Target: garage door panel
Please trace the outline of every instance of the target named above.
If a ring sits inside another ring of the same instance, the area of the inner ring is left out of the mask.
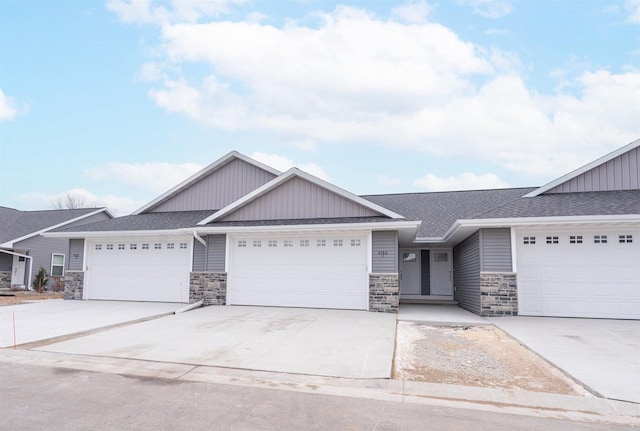
[[[189,302],[189,277],[191,253],[190,238],[162,237],[150,238],[132,238],[117,240],[98,240],[88,243],[89,250],[88,269],[86,279],[87,299],[173,302]],[[113,249],[107,249],[107,244],[113,244]],[[124,244],[124,249],[118,248],[118,244]],[[142,248],[142,244],[149,244],[148,248]],[[154,245],[159,243],[159,249]]]
[[[556,228],[547,230],[537,229],[519,230],[516,234],[517,247],[519,315],[527,315],[640,319],[640,230],[639,226],[603,227],[583,227],[578,231],[563,231]],[[633,236],[632,243],[620,243],[617,237],[623,234]],[[523,244],[523,236],[536,236],[536,244]],[[558,236],[558,244],[546,244],[546,236]],[[583,243],[570,243],[571,235],[582,236]],[[607,243],[595,242],[596,235],[607,235]]]
[[[368,309],[368,280],[366,235],[317,234],[307,236],[255,237],[245,237],[231,238],[231,248],[230,269],[228,287],[229,303],[233,305],[254,305],[353,309]],[[352,238],[357,241],[352,244]]]

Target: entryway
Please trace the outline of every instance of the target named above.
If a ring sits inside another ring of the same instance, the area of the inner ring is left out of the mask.
[[[449,301],[453,300],[453,282],[452,249],[399,249],[400,300],[436,300]]]

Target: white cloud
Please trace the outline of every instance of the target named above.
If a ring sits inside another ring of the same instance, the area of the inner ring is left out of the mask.
[[[629,14],[627,18],[627,22],[634,24],[640,24],[640,0],[628,0],[625,4],[625,8]]]
[[[16,115],[22,114],[26,113],[28,109],[26,105],[21,105],[17,102],[13,98],[8,96],[0,89],[0,122],[9,121],[15,119]]]
[[[284,172],[293,167],[296,167],[303,171],[326,181],[329,181],[329,177],[322,167],[312,162],[299,164],[289,158],[275,154],[270,154],[259,152],[253,152],[249,157],[276,169],[282,172]]]
[[[452,176],[444,178],[429,174],[413,181],[415,186],[428,191],[444,191],[467,190],[494,189],[497,188],[506,188],[510,186],[507,183],[501,180],[496,174],[488,173],[477,175],[473,173],[463,173],[456,176]]]
[[[231,7],[243,4],[248,0],[172,0],[165,5],[149,0],[109,0],[106,7],[110,11],[116,14],[121,21],[128,23],[152,23],[165,24],[173,22],[185,22],[194,23],[205,17],[215,17],[229,12]]]
[[[362,143],[405,148],[443,157],[469,157],[491,162],[540,182],[563,173],[639,137],[640,72],[578,71],[562,76],[562,83],[554,93],[542,93],[527,87],[526,72],[514,54],[465,42],[449,29],[436,23],[409,24],[397,18],[382,20],[366,10],[340,6],[330,13],[316,12],[313,26],[291,21],[280,28],[253,22],[213,22],[206,24],[175,24],[162,26],[160,70],[149,65],[148,76],[158,80],[148,94],[160,108],[224,130],[268,131],[275,134],[285,143],[302,143],[302,147],[313,151],[318,145]],[[209,65],[207,76],[180,73],[192,64]],[[215,42],[233,39],[233,44]]]
[[[504,29],[492,28],[484,31],[485,34],[488,35],[505,35],[510,33],[510,29]]]
[[[472,7],[473,13],[487,18],[496,19],[509,14],[514,11],[511,1],[505,0],[458,0],[459,4],[467,5]]]
[[[410,23],[422,23],[426,22],[428,17],[433,11],[433,7],[423,0],[419,1],[412,1],[392,9],[392,16],[400,20]]]
[[[35,193],[28,193],[19,195],[15,198],[22,204],[20,208],[27,209],[53,209],[53,203],[59,199],[64,199],[67,193],[84,199],[90,207],[107,207],[114,215],[119,216],[128,214],[141,207],[145,202],[139,201],[125,197],[118,196],[110,194],[99,196],[85,189],[75,188],[57,194]]]
[[[85,170],[84,175],[88,178],[95,180],[106,180],[123,184],[129,186],[155,193],[159,193],[164,192],[183,181],[204,167],[194,163],[188,163],[176,164],[155,162],[136,164],[131,164],[115,162],[110,162]]]
[[[397,178],[393,178],[386,175],[377,175],[376,178],[377,183],[383,186],[391,187],[400,185],[402,182],[401,180]]]

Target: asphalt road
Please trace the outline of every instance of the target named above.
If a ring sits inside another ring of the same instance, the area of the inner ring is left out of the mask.
[[[605,430],[626,429],[604,424],[587,423],[403,403],[311,394],[287,391],[117,375],[56,368],[0,363],[0,429],[4,431],[23,430],[206,430],[467,430]]]

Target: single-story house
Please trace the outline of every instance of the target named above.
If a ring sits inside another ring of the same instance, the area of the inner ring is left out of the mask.
[[[640,319],[640,139],[541,187],[359,196],[294,168],[283,173],[236,152],[229,153],[128,216],[47,233],[53,238],[69,238],[72,249],[85,251],[66,271],[67,297],[87,299],[193,302],[203,299],[206,305],[247,305],[328,308],[396,312],[400,302],[457,302],[461,307],[483,316],[516,315]]]
[[[54,238],[46,238],[41,235],[57,228],[78,226],[87,223],[93,223],[113,218],[112,214],[105,208],[92,208],[36,211],[24,211],[0,206],[0,288],[29,288],[34,277],[40,267],[44,267],[49,278],[47,288],[52,289],[55,285],[53,278],[63,276],[65,268],[74,268],[74,260],[80,257],[82,250],[70,250],[68,239]]]

